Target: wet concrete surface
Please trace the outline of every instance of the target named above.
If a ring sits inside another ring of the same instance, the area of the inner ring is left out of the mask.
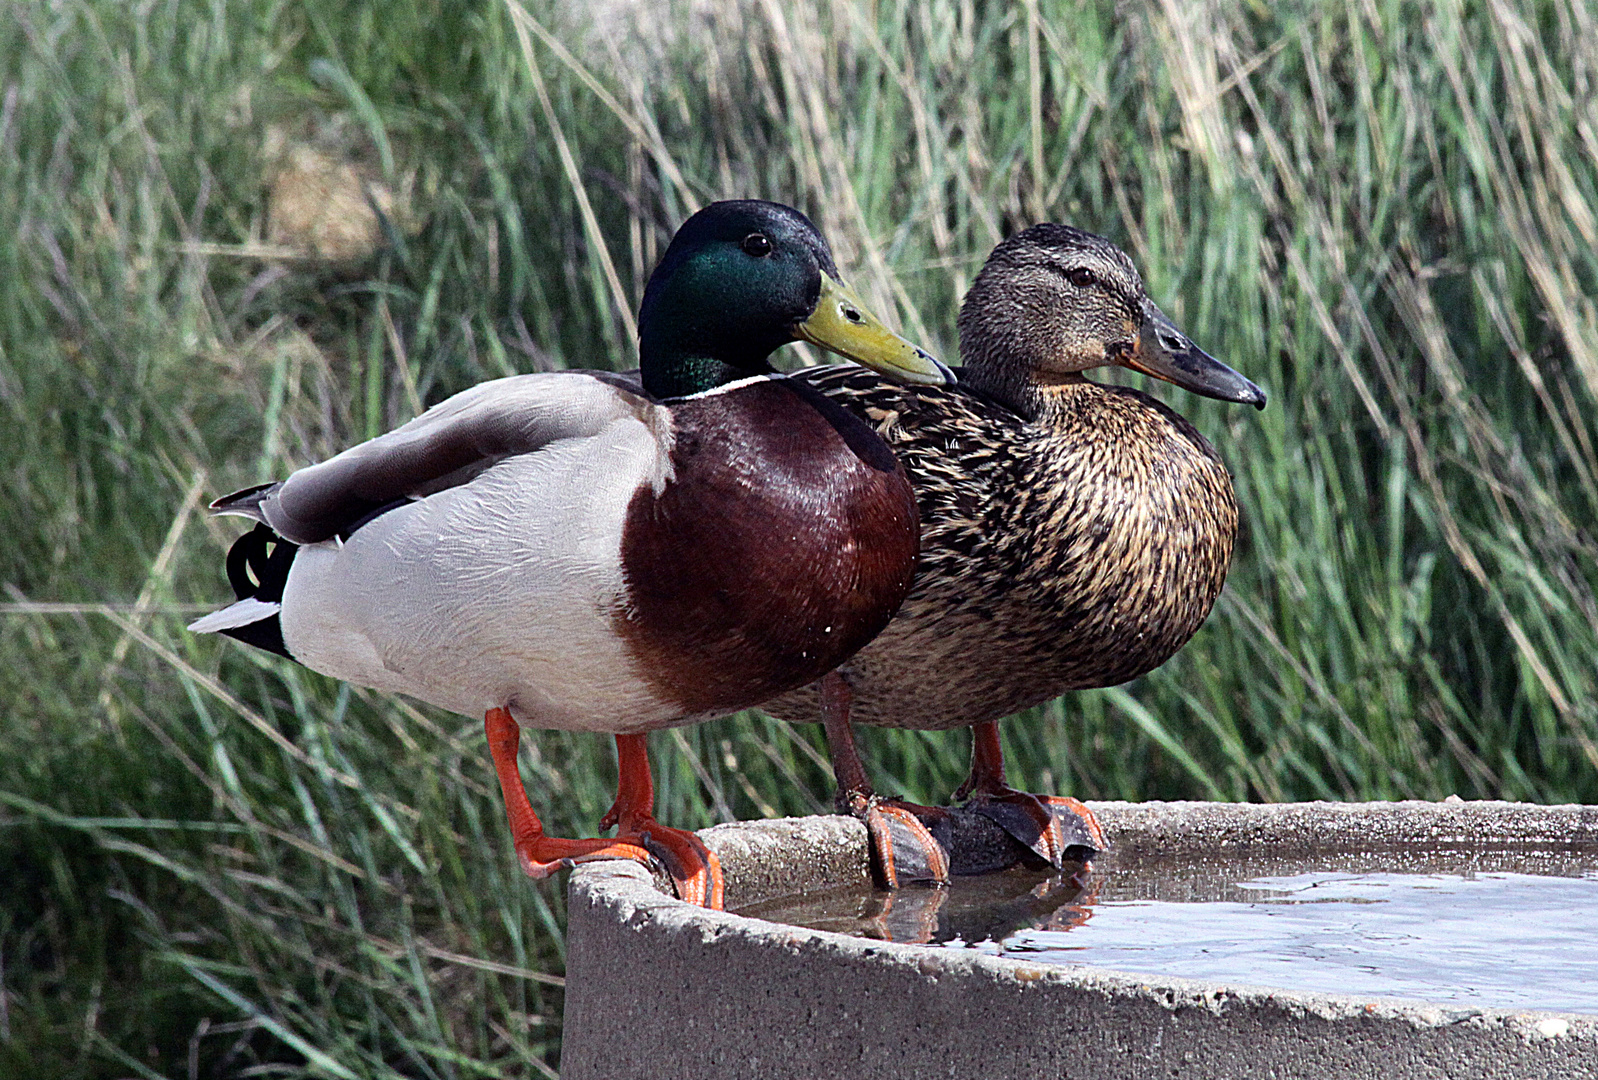
[[[863,938],[691,907],[659,892],[642,866],[610,862],[581,867],[571,879],[564,1075],[569,1079],[643,1077],[966,1077],[1410,1077],[1487,1078],[1598,1077],[1598,1017],[1526,1010],[1463,1008],[1369,996],[1308,993],[1038,962],[978,952]],[[1598,808],[1488,803],[1304,804],[1261,806],[1190,804],[1094,804],[1121,865],[1155,860],[1190,867],[1167,878],[1173,893],[1209,891],[1243,865],[1261,874],[1316,858],[1344,868],[1370,853],[1420,850],[1430,859],[1558,873],[1598,854]],[[851,819],[825,817],[721,826],[701,834],[724,861],[732,905],[754,906],[782,893],[820,904],[866,893],[864,829]],[[960,936],[1002,933],[1007,920],[1070,919],[1077,883],[1045,875],[1028,880],[1014,872],[980,880],[992,895],[968,907],[905,891],[854,915],[880,922],[882,939],[917,934],[930,922],[961,926]]]

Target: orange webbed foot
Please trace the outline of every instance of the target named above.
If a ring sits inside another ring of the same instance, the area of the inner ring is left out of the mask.
[[[956,793],[955,799],[967,799],[963,806],[986,816],[1046,862],[1060,868],[1069,862],[1085,862],[1109,848],[1102,829],[1090,809],[1075,798],[1049,795],[1037,795],[1013,789],[1006,783],[997,722],[986,722],[973,726],[973,762],[971,775]]]
[[[693,833],[661,826],[652,816],[653,793],[643,736],[617,736],[620,767],[617,798],[603,825],[621,824],[616,838],[567,839],[547,836],[525,793],[518,767],[519,726],[506,709],[498,708],[488,711],[484,725],[506,807],[507,819],[518,859],[526,875],[538,881],[578,863],[604,859],[629,859],[649,866],[658,860],[670,875],[682,900],[718,909],[722,906],[723,882],[718,859]]]
[[[618,833],[617,840],[639,844],[658,860],[672,879],[679,898],[696,905],[718,910],[723,908],[724,882],[718,858],[704,844],[694,832],[663,826],[650,817],[635,820],[630,830]]]
[[[1070,863],[1082,863],[1109,849],[1102,830],[1091,810],[1078,800],[1068,797],[1035,794],[1010,789],[974,793],[964,806],[987,817],[1046,862],[1058,868]]]
[[[897,799],[879,797],[869,792],[840,792],[848,812],[867,825],[873,873],[879,885],[892,890],[912,881],[946,886],[950,879],[951,828],[948,812],[941,808],[925,806]]]

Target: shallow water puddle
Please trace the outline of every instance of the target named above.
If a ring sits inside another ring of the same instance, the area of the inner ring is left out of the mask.
[[[1330,993],[1403,997],[1444,1003],[1598,1013],[1598,876],[1564,878],[1506,873],[1459,875],[1321,872],[1240,882],[1239,887],[1259,894],[1250,902],[1111,901],[1095,903],[1083,924],[1069,931],[1028,929],[1011,934],[989,951],[1055,963],[1084,963],[1113,969]]]
[[[959,879],[949,890],[911,889],[890,893],[856,889],[770,902],[742,911],[764,919],[890,940],[925,943],[1046,962],[1314,992],[1407,998],[1465,1007],[1525,1008],[1598,1014],[1598,862],[1590,854],[1387,852],[1340,859],[1345,867],[1328,866],[1329,857],[1301,858],[1106,861],[1073,878],[1022,871]]]

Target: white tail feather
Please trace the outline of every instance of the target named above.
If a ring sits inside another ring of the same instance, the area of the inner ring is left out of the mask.
[[[265,620],[279,613],[281,607],[280,603],[263,601],[255,598],[248,598],[238,601],[228,607],[201,617],[186,627],[189,631],[199,633],[212,633],[244,626]]]
[[[265,523],[266,520],[258,502],[236,507],[217,507],[210,512],[215,516],[238,516]]]

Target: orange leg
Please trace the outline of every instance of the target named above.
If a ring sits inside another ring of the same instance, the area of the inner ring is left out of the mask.
[[[498,708],[489,711],[484,719],[487,738],[506,805],[507,818],[518,859],[528,876],[538,880],[577,863],[600,859],[625,858],[647,864],[657,855],[672,877],[680,896],[692,903],[719,909],[722,905],[722,878],[718,860],[692,833],[660,826],[652,817],[653,793],[644,735],[616,736],[620,768],[617,798],[604,824],[620,823],[617,838],[564,839],[547,836],[525,793],[518,766],[519,727],[506,709]]]
[[[868,827],[873,873],[881,887],[896,889],[903,882],[915,880],[947,885],[950,875],[948,812],[941,809],[878,796],[873,790],[856,747],[849,718],[853,695],[843,678],[834,671],[823,677],[819,685],[823,719],[838,788],[836,799],[839,811],[853,815]],[[933,833],[935,828],[944,834],[941,840]]]
[[[618,827],[617,840],[626,839],[642,845],[659,858],[673,879],[680,897],[692,903],[720,910],[723,904],[724,883],[718,859],[693,832],[662,826],[653,817],[654,794],[647,752],[647,736],[643,734],[615,735],[618,751],[619,773],[617,798],[601,822],[601,828]]]
[[[1056,866],[1068,859],[1084,858],[1109,848],[1093,812],[1075,798],[1025,793],[1007,785],[997,721],[974,724],[971,774],[955,795],[956,800],[971,796],[965,805],[986,815],[1045,860]]]

